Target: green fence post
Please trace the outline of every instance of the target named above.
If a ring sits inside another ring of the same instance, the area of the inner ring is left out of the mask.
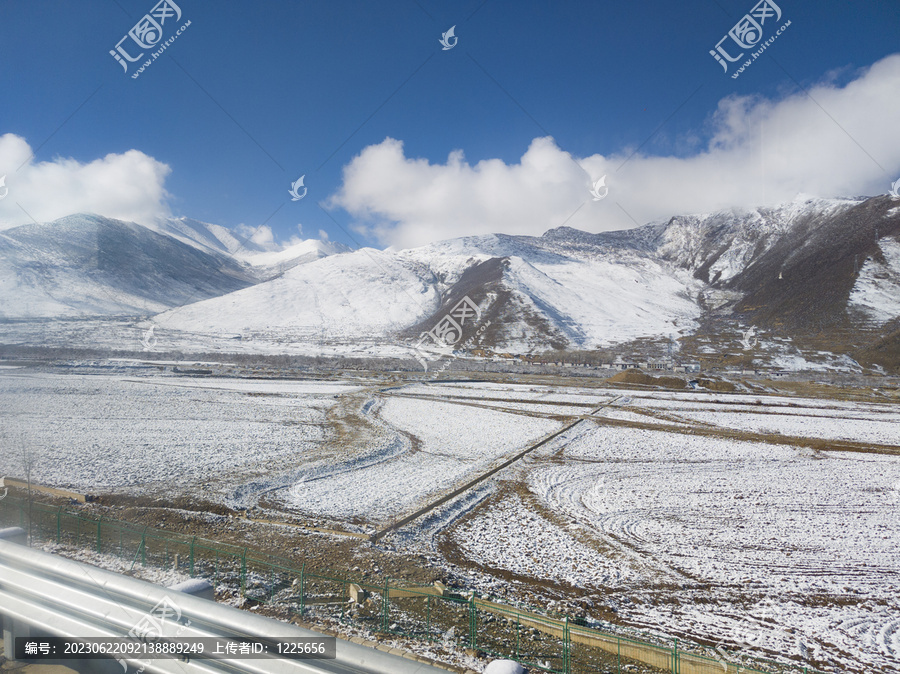
[[[194,578],[195,568],[195,547],[196,535],[192,539],[190,547],[190,577]]]
[[[678,674],[679,667],[678,644],[678,640],[676,637],[674,640],[674,644],[673,673]]]
[[[101,541],[102,525],[102,521],[103,515],[101,514],[98,520],[97,525],[97,553],[101,555]]]
[[[431,597],[429,594],[426,598],[426,632],[428,636],[429,641],[434,641],[433,636],[431,632],[430,625],[430,609]]]
[[[567,615],[564,620],[564,668],[565,674],[570,674],[570,664],[569,641],[569,619]]]
[[[57,512],[57,544],[59,545],[61,542],[61,520],[62,506],[59,506]]]
[[[246,580],[246,560],[247,548],[245,547],[243,551],[241,566],[241,596],[245,596]]]
[[[301,567],[300,578],[300,612],[301,618],[304,614],[305,602],[305,562],[303,562]]]
[[[517,616],[516,639],[516,647],[515,652],[516,658],[517,660],[519,656],[520,640],[520,631],[521,625],[520,620],[520,616],[517,611],[516,618]]]
[[[621,639],[618,637],[616,637],[617,641],[617,672],[621,672],[621,663],[620,659],[621,655]]]
[[[389,591],[388,580],[385,579],[382,601],[382,632],[387,632],[387,628],[389,608]]]
[[[476,647],[476,613],[475,594],[473,592],[470,598],[469,615],[469,640],[470,648],[475,649]]]
[[[132,561],[131,570],[133,570],[139,554],[141,554],[144,548],[145,542],[144,538],[146,531],[147,526],[145,528],[138,548],[136,551]]]

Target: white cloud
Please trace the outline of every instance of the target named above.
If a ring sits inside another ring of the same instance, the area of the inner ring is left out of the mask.
[[[461,151],[453,151],[443,165],[405,156],[402,142],[391,138],[366,148],[344,168],[343,184],[328,202],[330,207],[342,207],[357,219],[356,229],[390,246],[407,247],[453,237],[496,232],[537,235],[562,224],[590,231],[621,229],[679,214],[783,203],[802,193],[826,197],[886,193],[900,168],[900,55],[892,55],[874,64],[844,86],[837,86],[830,76],[806,93],[794,93],[777,100],[732,95],[722,100],[711,118],[704,149],[690,157],[647,156],[627,149],[610,156],[571,157],[550,138],[535,138],[517,165],[494,159],[467,164]],[[609,195],[596,203],[589,194],[591,182],[606,174]]]
[[[270,226],[263,225],[252,227],[242,223],[236,227],[237,233],[263,249],[269,251],[277,251],[283,249],[283,246],[275,241],[275,236]]]
[[[85,164],[73,159],[59,158],[44,162],[34,162],[31,148],[24,138],[8,133],[0,137],[0,176],[6,175],[7,196],[0,201],[0,230],[30,222],[32,217],[41,223],[75,213],[94,213],[121,220],[148,223],[169,213],[166,202],[168,196],[163,184],[170,171],[170,167],[137,150],[130,150],[122,154],[110,154]]]

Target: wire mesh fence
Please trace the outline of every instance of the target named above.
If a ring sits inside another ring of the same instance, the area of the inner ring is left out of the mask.
[[[20,526],[29,533],[32,544],[49,543],[79,547],[118,557],[133,569],[137,565],[179,570],[187,575],[209,579],[217,588],[238,591],[247,602],[276,605],[309,620],[332,620],[380,633],[442,646],[475,649],[497,657],[511,658],[530,668],[557,674],[632,673],[715,674],[824,674],[808,667],[747,658],[743,662],[705,655],[703,647],[649,634],[646,639],[594,629],[574,622],[495,602],[470,593],[455,593],[438,584],[433,587],[404,587],[342,577],[283,558],[250,549],[102,517],[98,519],[57,507],[7,496],[0,501],[0,524]]]

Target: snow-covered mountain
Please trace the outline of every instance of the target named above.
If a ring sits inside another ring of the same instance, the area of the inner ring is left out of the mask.
[[[43,224],[31,223],[0,232],[0,318],[70,318],[147,315],[224,294],[276,277],[288,269],[347,249],[339,244],[308,239],[277,252],[268,251],[248,240],[241,240],[226,228],[185,218],[161,220],[147,226],[81,213]]]
[[[309,239],[291,243],[286,246],[266,248],[256,243],[248,236],[238,236],[231,230],[222,226],[183,217],[157,220],[146,227],[208,253],[232,257],[244,265],[248,274],[258,281],[270,279],[298,265],[331,255],[351,250],[342,244],[325,240]]]
[[[426,266],[407,263],[396,255],[372,249],[365,249],[355,252],[329,256],[290,269],[272,280],[223,296],[171,310],[154,318],[154,323],[164,328],[213,334],[232,333],[263,333],[312,340],[382,338],[398,331],[434,312],[440,304],[434,276]]]
[[[235,256],[241,261],[250,265],[250,271],[262,280],[272,278],[297,266],[343,252],[348,252],[352,249],[342,244],[326,240],[308,239],[287,245],[281,250],[270,251],[264,250],[254,252],[236,251]]]
[[[188,217],[160,219],[144,226],[160,234],[174,238],[185,244],[210,253],[232,256],[242,253],[251,254],[265,252],[262,248],[247,237],[239,237],[231,230],[222,226],[203,222],[189,218]]]
[[[628,231],[591,234],[567,228],[552,229],[540,237],[496,235],[461,238],[397,252],[379,252],[367,249],[314,262],[278,279],[235,294],[176,309],[161,317],[169,327],[223,332],[227,327],[258,332],[276,328],[328,339],[391,339],[398,334],[410,338],[439,321],[451,304],[465,296],[476,297],[492,316],[492,345],[513,350],[549,348],[591,348],[647,337],[667,337],[694,333],[711,308],[736,313],[753,322],[771,325],[786,321],[799,329],[805,316],[842,324],[856,309],[883,322],[897,316],[895,298],[900,290],[893,275],[898,220],[885,197],[866,201],[799,198],[781,207],[680,217]],[[872,238],[879,222],[882,245]],[[391,305],[389,316],[380,308]]]
[[[878,354],[879,362],[900,362],[900,204],[886,196],[867,199],[817,199],[802,197],[778,207],[682,216],[630,230],[594,234],[563,227],[535,237],[498,234],[454,239],[402,251],[351,250],[322,241],[302,242],[276,253],[243,243],[223,228],[186,219],[161,222],[154,232],[140,226],[84,216],[10,230],[0,235],[0,287],[4,316],[160,312],[152,322],[169,331],[211,335],[249,334],[272,343],[350,343],[413,344],[422,333],[445,323],[450,312],[467,296],[478,307],[479,343],[501,351],[587,350],[625,344],[694,340],[705,353],[734,347],[734,336],[750,325],[775,340],[806,340],[810,348],[845,354]]]
[[[0,318],[67,318],[118,315],[147,315],[246,287],[254,280],[229,256],[206,252],[138,225],[92,215],[73,215],[45,224],[28,224],[0,232]]]

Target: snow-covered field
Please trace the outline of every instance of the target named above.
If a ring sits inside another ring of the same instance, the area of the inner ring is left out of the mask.
[[[323,382],[274,382],[231,379],[199,380],[186,377],[142,377],[94,375],[62,375],[20,370],[0,373],[0,416],[10,450],[0,454],[0,475],[23,477],[21,440],[34,455],[33,481],[85,492],[117,491],[134,494],[155,493],[214,496],[228,494],[246,475],[269,474],[290,470],[323,442],[326,434],[325,415],[338,393],[354,390],[354,386]]]
[[[438,495],[489,468],[495,462],[560,427],[559,422],[469,406],[398,398],[389,399],[370,409],[389,427],[405,435],[394,451],[362,457],[352,464],[299,479],[283,498],[290,505],[304,511],[344,518],[365,514],[367,519],[377,522],[412,511],[430,496]]]
[[[636,625],[708,640],[731,650],[832,663],[853,672],[900,671],[900,557],[896,534],[900,518],[900,456],[851,452],[822,452],[808,448],[604,425],[581,423],[534,455],[523,472],[530,499],[512,492],[476,510],[450,531],[454,541],[470,558],[490,568],[579,587],[589,594],[600,588],[621,617]],[[629,404],[698,419],[714,418],[719,425],[766,431],[754,418],[766,417],[783,433],[814,438],[833,435],[861,442],[897,443],[900,426],[897,407],[792,399],[772,400],[777,405],[793,404],[776,415],[702,411],[704,396],[713,408],[743,402],[739,396],[634,393]],[[840,426],[842,416],[860,419],[853,425]]]
[[[875,444],[900,445],[900,412],[891,415],[883,414],[876,419],[868,418],[849,418],[841,416],[814,414],[808,416],[780,414],[755,414],[749,411],[733,412],[678,412],[679,417],[713,424],[720,427],[764,433],[800,437],[847,440]]]
[[[448,535],[463,556],[485,568],[591,596],[613,608],[630,625],[768,655],[831,664],[847,672],[900,671],[900,549],[900,456],[890,453],[820,451],[816,443],[745,442],[721,436],[721,430],[742,429],[814,439],[839,438],[875,446],[900,445],[900,409],[897,404],[757,395],[483,383],[421,383],[384,389],[381,382],[275,381],[140,374],[62,374],[22,368],[0,370],[0,421],[14,451],[0,453],[0,475],[21,476],[20,432],[36,453],[34,481],[88,492],[197,496],[249,507],[265,492],[269,502],[315,516],[351,521],[368,529],[394,520],[496,465],[564,424],[546,415],[574,418],[595,414],[458,500],[406,527],[395,542],[434,554],[435,545]],[[346,445],[331,446],[330,418],[339,411],[358,425]],[[654,421],[674,427],[658,430],[621,425]]]

